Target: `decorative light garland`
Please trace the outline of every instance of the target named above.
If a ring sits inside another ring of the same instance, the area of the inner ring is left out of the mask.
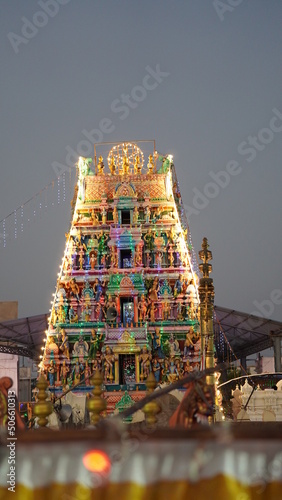
[[[7,240],[18,239],[19,233],[23,233],[25,226],[27,226],[29,222],[33,221],[41,212],[43,207],[46,209],[55,205],[54,201],[50,201],[48,205],[48,192],[50,197],[52,193],[49,188],[52,187],[52,191],[55,185],[54,180],[47,185],[24,203],[15,209],[0,221],[2,225],[3,231],[0,235],[0,248],[3,241],[3,247],[7,247]],[[57,178],[57,204],[61,204],[61,201],[66,202],[66,183],[65,172]],[[72,180],[70,171],[69,184],[70,182],[70,194],[71,192],[71,186]],[[61,180],[62,178],[63,190],[63,195],[61,198]],[[44,202],[42,202],[42,196],[44,192]]]

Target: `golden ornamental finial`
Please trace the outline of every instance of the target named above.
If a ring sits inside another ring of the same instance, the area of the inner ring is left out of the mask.
[[[153,156],[151,153],[148,158],[148,165],[147,163],[148,174],[152,174],[154,169],[154,163]]]
[[[91,383],[95,386],[92,392],[93,396],[90,397],[87,402],[87,408],[91,415],[90,419],[92,425],[97,424],[101,418],[100,413],[106,409],[106,403],[105,399],[101,397],[102,391],[101,387],[103,382],[103,378],[101,372],[97,369],[91,379]]]
[[[97,166],[98,170],[98,174],[104,174],[104,165],[103,158],[101,155],[99,158],[99,161]]]
[[[42,374],[39,378],[36,386],[39,390],[37,397],[38,397],[38,402],[34,405],[33,412],[34,416],[38,418],[38,425],[41,427],[45,427],[48,422],[48,416],[53,412],[53,406],[51,402],[46,400],[48,396],[46,390],[48,384],[45,378]]]
[[[114,156],[112,156],[110,160],[109,167],[111,174],[114,175],[116,174],[116,166]]]
[[[122,170],[122,174],[125,175],[129,173],[129,162],[127,154],[127,147],[125,147],[123,151],[124,151],[123,159]]]
[[[208,263],[210,262],[208,261],[212,260],[212,252],[208,249],[209,247],[207,238],[203,238],[202,246],[202,250],[200,251],[199,252],[199,256],[202,261],[203,261],[199,266],[200,270],[202,273],[204,278],[208,278],[212,270],[212,265]]]
[[[139,155],[136,155],[135,158],[134,169],[134,173],[137,174],[141,174],[142,169],[142,165],[140,163],[140,159]]]
[[[156,400],[153,400],[148,403],[143,407],[143,411],[145,414],[145,418],[147,426],[153,426],[157,421],[156,415],[162,410]],[[151,394],[154,390],[157,384],[155,377],[153,373],[151,371],[146,380],[147,394]]]

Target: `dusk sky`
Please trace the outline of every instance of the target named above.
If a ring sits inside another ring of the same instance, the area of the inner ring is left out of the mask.
[[[282,321],[282,238],[281,223],[282,201],[282,97],[281,90],[282,0],[193,0],[103,0],[27,0],[1,0],[1,113],[0,256],[1,301],[19,300],[19,317],[48,313],[65,244],[65,233],[69,230],[71,198],[68,163],[73,165],[75,158],[66,155],[72,150],[78,157],[89,143],[91,129],[97,141],[155,140],[157,150],[162,154],[172,153],[189,221],[194,247],[199,252],[203,236],[207,237],[213,254],[213,273],[216,305],[256,314],[261,314]],[[65,170],[66,195],[61,180],[59,201],[57,194],[59,169]],[[43,189],[55,179],[54,188]],[[72,165],[72,190],[75,171]],[[103,130],[104,118],[109,125]]]

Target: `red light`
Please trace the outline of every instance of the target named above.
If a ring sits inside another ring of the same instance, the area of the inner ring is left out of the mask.
[[[104,452],[100,450],[91,450],[84,454],[83,459],[83,463],[86,469],[92,472],[97,473],[101,473],[108,474],[110,471],[111,467],[111,463],[109,458],[107,454]]]

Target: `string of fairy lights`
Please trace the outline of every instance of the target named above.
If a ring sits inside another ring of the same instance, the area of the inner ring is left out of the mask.
[[[198,286],[194,270],[195,268],[189,253],[189,249],[188,248],[187,243],[185,240],[184,232],[182,226],[175,200],[175,199],[174,195],[172,198],[174,202],[175,213],[177,214],[178,222],[178,226],[179,226],[182,243],[182,250],[188,260],[192,275],[194,285],[196,292],[198,303],[200,303],[199,298],[198,290]],[[173,191],[173,181],[170,169],[167,175],[168,175],[170,180],[171,188]],[[191,238],[190,235],[190,230],[188,224],[184,224],[186,225],[187,234],[187,238]],[[179,191],[179,189],[177,179],[176,179],[177,187]],[[192,240],[190,240],[191,242],[191,247],[193,248],[192,244]],[[175,178],[176,178],[176,174],[175,173]],[[171,160],[172,162],[172,158],[171,156]],[[174,171],[175,172],[175,168]]]
[[[187,239],[189,247],[191,251],[191,257],[192,267],[194,271],[198,276],[199,274],[199,265],[196,252],[193,245],[192,238],[184,206],[181,199],[179,205],[180,218],[183,225],[187,231]],[[175,169],[174,164],[172,164],[172,170],[171,168],[173,184],[174,183],[175,183],[177,188],[177,190],[180,194],[180,188]]]
[[[57,179],[53,180],[38,192],[2,219],[0,221],[0,248],[6,248],[8,243],[13,240],[17,240],[27,227],[28,227],[39,217],[49,209],[66,202],[67,198],[72,197],[73,184],[72,175],[72,169],[70,169],[69,175],[65,172],[60,175]]]
[[[220,321],[215,313],[214,318],[219,327],[219,333],[223,335],[223,339],[222,342],[219,338],[219,342],[222,352],[224,348],[226,345],[229,351],[230,355],[228,358],[228,352],[227,355],[227,359],[230,365],[231,363],[231,359],[235,360],[235,361],[239,362],[239,366],[242,372],[245,372],[246,376],[247,375],[247,371],[245,369],[242,365],[239,359],[233,350],[231,345],[228,340]]]
[[[50,329],[52,315],[52,311],[54,310],[57,298],[58,292],[59,284],[62,278],[63,271],[64,265],[65,260],[69,252],[69,248],[71,237],[70,238],[70,231],[67,236],[64,253],[61,264],[59,267],[59,271],[57,275],[58,276],[57,280],[56,289],[53,295],[53,300],[50,301],[51,307],[49,310],[48,326],[48,330],[45,330],[45,336],[44,341],[45,345],[40,349],[45,352],[39,356],[40,361],[38,365],[39,370],[43,370],[44,367],[43,360],[45,356],[46,346],[48,336],[52,335],[53,332]],[[83,176],[82,175],[82,168],[84,165],[84,159],[80,157],[78,164],[78,171],[77,186],[78,190],[81,184]],[[79,197],[77,196],[75,205],[73,213],[73,217],[72,222],[76,219],[77,213],[77,208]],[[63,201],[65,198],[65,189],[63,183]],[[58,193],[58,202],[59,204],[60,197]]]

